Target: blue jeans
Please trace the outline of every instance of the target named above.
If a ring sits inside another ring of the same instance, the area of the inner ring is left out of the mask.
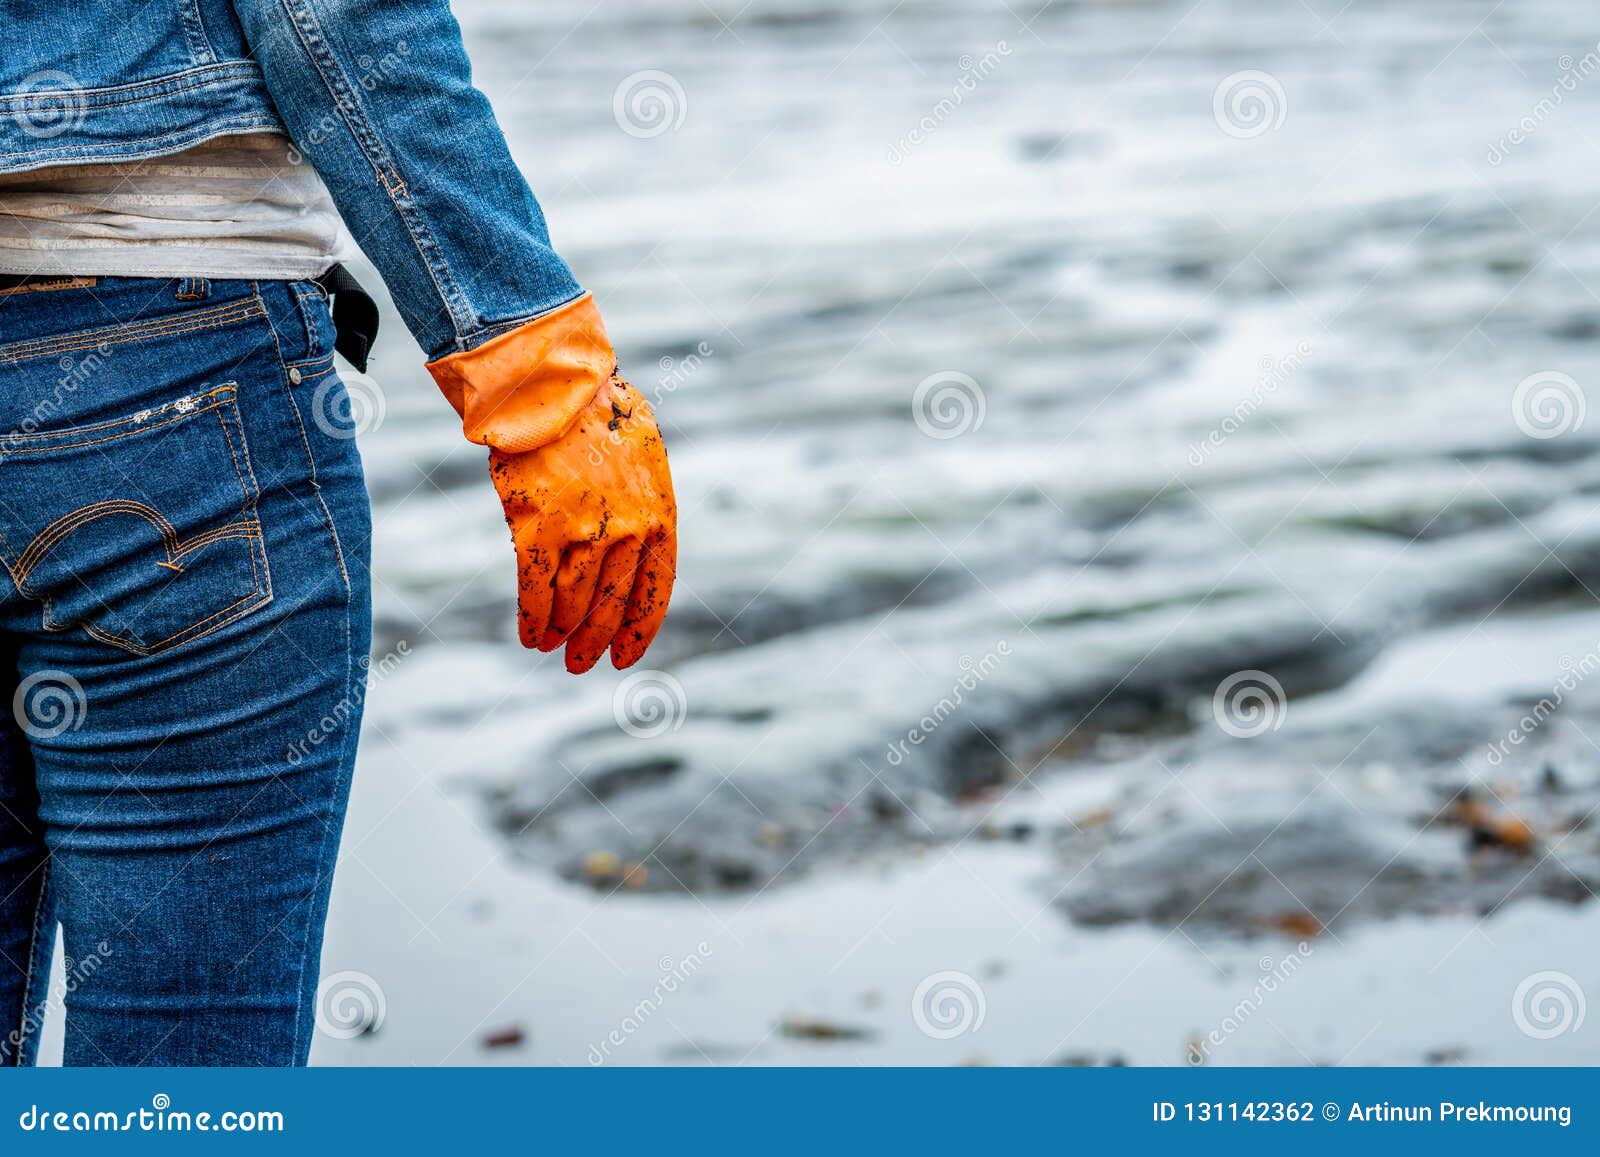
[[[55,927],[60,924],[67,974],[65,1062],[75,1065],[291,1065],[305,1063],[314,1031],[320,947],[361,717],[370,634],[369,508],[343,387],[332,367],[333,329],[323,293],[312,283],[103,278],[89,283],[0,291],[0,739],[0,1064],[32,1064],[47,1000]]]

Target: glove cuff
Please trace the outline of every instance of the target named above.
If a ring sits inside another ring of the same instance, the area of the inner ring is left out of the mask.
[[[529,452],[562,436],[616,369],[615,355],[592,296],[587,294],[566,305],[525,323],[473,349],[456,353],[426,364],[437,385],[463,421],[466,439],[509,453]]]

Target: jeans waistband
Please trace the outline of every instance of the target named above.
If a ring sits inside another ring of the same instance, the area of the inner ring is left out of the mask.
[[[365,372],[379,326],[379,312],[375,301],[343,265],[337,265],[310,282],[251,282],[192,277],[178,278],[90,277],[0,274],[0,332],[46,327],[61,320],[62,313],[78,314],[79,310],[61,311],[59,293],[71,293],[76,305],[80,294],[88,294],[103,310],[110,325],[128,319],[127,309],[134,308],[136,317],[165,301],[201,302],[212,297],[275,292],[273,288],[314,283],[330,301],[336,333],[335,349],[360,371]]]

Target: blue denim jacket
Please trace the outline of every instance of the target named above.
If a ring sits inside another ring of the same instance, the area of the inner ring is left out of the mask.
[[[582,295],[582,289],[552,248],[540,206],[515,166],[487,101],[473,86],[460,30],[444,0],[7,0],[0,15],[0,173],[74,162],[133,160],[171,153],[220,135],[261,130],[285,131],[320,173],[355,238],[383,276],[402,315],[430,359],[467,349]]]

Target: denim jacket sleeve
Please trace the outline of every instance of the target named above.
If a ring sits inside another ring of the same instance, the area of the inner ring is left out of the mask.
[[[409,329],[431,360],[465,351],[582,296],[583,290],[551,245],[541,208],[514,163],[487,99],[473,85],[460,31],[446,0],[234,0],[235,10],[280,115],[293,140],[319,172],[352,233],[383,277]]]

